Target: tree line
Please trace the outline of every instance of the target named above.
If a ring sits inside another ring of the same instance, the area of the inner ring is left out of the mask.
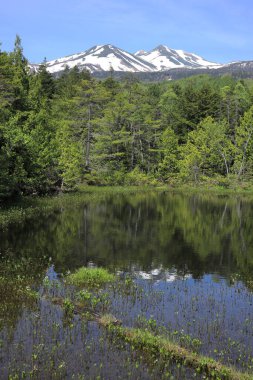
[[[229,76],[214,78],[202,75],[176,81],[167,81],[156,83],[142,83],[129,74],[120,81],[115,80],[112,73],[107,79],[99,80],[91,77],[88,71],[79,72],[78,68],[70,69],[66,68],[60,77],[56,79],[46,70],[46,61],[41,65],[36,73],[31,70],[24,55],[20,38],[17,35],[13,52],[0,51],[0,198],[26,194],[42,194],[75,187],[79,183],[98,184],[145,184],[195,182],[207,182],[227,186],[231,183],[251,181],[253,177],[253,80],[236,80]]]

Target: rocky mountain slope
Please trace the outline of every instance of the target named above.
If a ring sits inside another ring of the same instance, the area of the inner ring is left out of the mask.
[[[118,72],[149,72],[164,71],[173,68],[178,68],[182,67],[189,68],[196,68],[219,67],[220,65],[208,61],[193,53],[187,53],[181,50],[174,50],[167,47],[168,46],[160,45],[149,52],[141,51],[133,54],[109,44],[95,46],[83,52],[60,58],[47,62],[48,71],[52,73],[60,73],[67,67],[72,68],[76,66],[81,70],[88,69],[91,73],[100,72],[107,72],[112,70]],[[37,70],[38,65],[31,65]]]
[[[136,56],[143,59],[156,66],[157,71],[162,71],[167,70],[173,68],[185,67],[190,68],[201,68],[212,67],[214,68],[222,66],[214,62],[210,62],[197,55],[192,53],[188,53],[182,50],[177,50],[171,49],[164,45],[160,45],[149,52],[145,52],[141,51],[135,53]]]
[[[222,64],[211,62],[193,53],[188,53],[182,50],[174,50],[164,45],[160,45],[148,52],[141,50],[133,54],[109,44],[107,45],[97,45],[83,52],[56,59],[46,63],[48,71],[58,77],[67,67],[71,69],[76,66],[81,70],[88,70],[96,77],[103,78],[109,75],[113,72],[115,77],[119,78],[130,73],[142,80],[154,81],[167,79],[168,80],[177,79],[193,75],[206,73],[216,76],[227,74],[240,78],[253,78],[253,61],[234,62],[229,64]],[[30,64],[31,68],[36,71],[39,67],[39,64]]]
[[[157,70],[156,66],[140,57],[134,55],[114,46],[109,44],[110,45],[95,46],[83,52],[47,62],[48,71],[52,73],[63,71],[67,65],[70,69],[76,66],[81,70],[86,69],[93,73],[99,71],[111,71],[109,70],[128,72],[151,72]]]

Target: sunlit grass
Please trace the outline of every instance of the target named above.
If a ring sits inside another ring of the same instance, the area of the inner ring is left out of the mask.
[[[104,284],[112,282],[116,280],[116,276],[113,274],[109,273],[107,269],[101,268],[93,268],[81,267],[75,272],[71,274],[66,277],[66,282],[75,286],[80,287],[95,287],[95,288],[103,286]]]
[[[235,368],[224,365],[214,359],[197,354],[178,345],[161,336],[157,336],[146,330],[122,327],[115,324],[113,317],[107,315],[101,318],[101,324],[131,345],[132,349],[136,349],[145,353],[149,358],[151,363],[152,361],[156,362],[158,358],[163,361],[171,360],[179,364],[193,368],[197,373],[201,373],[207,375],[209,379],[214,379],[219,380],[223,379],[232,380],[252,380],[252,375],[246,373],[238,372]]]

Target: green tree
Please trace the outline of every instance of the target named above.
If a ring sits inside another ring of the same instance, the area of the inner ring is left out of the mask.
[[[161,137],[161,151],[162,153],[160,162],[158,168],[158,172],[161,177],[164,180],[168,179],[176,173],[178,172],[179,152],[178,138],[172,128],[169,126],[163,133]]]
[[[14,100],[14,88],[12,78],[13,80],[13,66],[11,57],[6,53],[0,51],[0,122],[6,121],[10,116],[12,111],[12,107]]]
[[[234,169],[239,179],[246,173],[252,176],[253,172],[252,159],[253,161],[253,105],[246,113],[245,113],[236,129],[235,140],[236,152],[236,156],[234,165]]]
[[[181,155],[182,159],[180,163],[180,169],[182,177],[185,178],[197,180],[202,176],[207,176],[209,177],[215,174],[228,175],[230,171],[231,164],[233,157],[233,146],[226,134],[226,123],[221,124],[216,122],[210,117],[208,117],[199,124],[196,130],[189,133],[187,143],[181,147]]]
[[[19,110],[25,110],[27,105],[28,94],[29,86],[29,79],[28,75],[29,71],[27,59],[23,56],[23,48],[21,44],[21,39],[17,34],[15,41],[15,45],[14,50],[11,54],[12,60],[13,60],[14,70],[13,78],[12,82],[14,87],[14,100],[13,105],[14,109]]]
[[[30,102],[32,109],[38,111],[42,108],[46,109],[50,108],[52,99],[55,92],[55,83],[51,74],[47,71],[46,64],[46,60],[40,66],[37,73],[33,74],[30,78],[30,89],[29,94]]]

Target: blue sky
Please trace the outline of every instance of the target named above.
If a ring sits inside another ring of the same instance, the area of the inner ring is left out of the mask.
[[[3,0],[0,9],[0,40],[2,44],[2,50],[12,50],[16,33],[21,36],[25,56],[32,62],[41,62],[45,56],[49,60],[88,49],[93,45],[110,43],[131,52],[141,49],[150,50],[160,44],[198,54],[209,60],[220,62],[228,62],[236,60],[253,60],[253,3],[249,0],[85,0]]]

